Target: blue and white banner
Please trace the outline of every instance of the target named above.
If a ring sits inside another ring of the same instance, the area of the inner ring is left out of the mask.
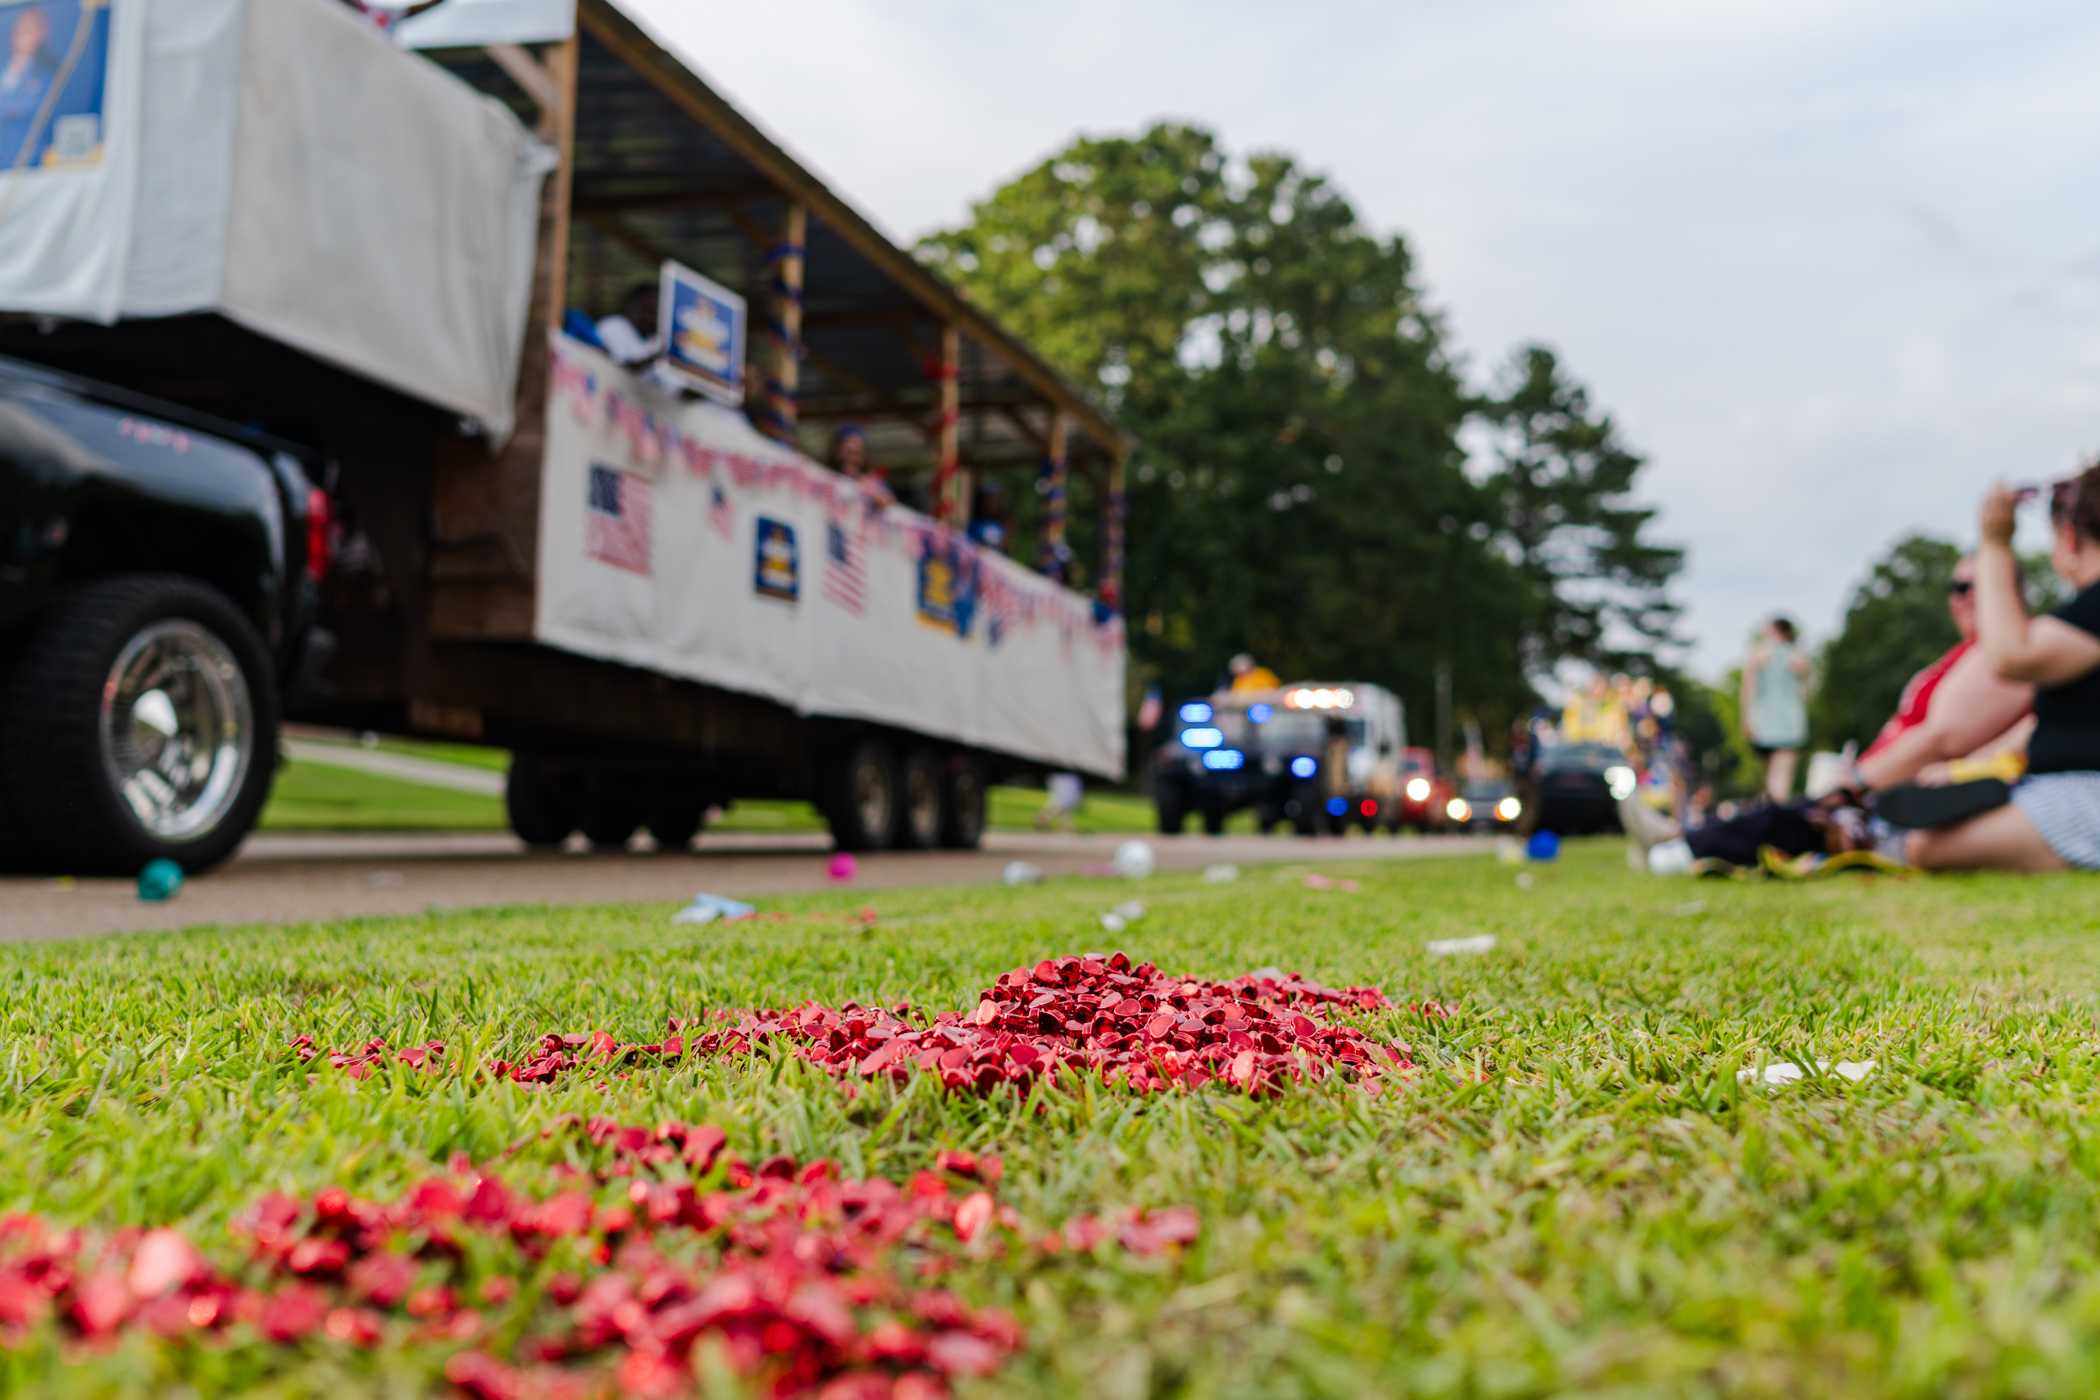
[[[661,270],[658,324],[663,341],[661,367],[697,391],[730,406],[741,406],[745,396],[747,309],[744,298],[699,273],[676,262],[666,261]]]
[[[855,483],[758,433],[737,410],[676,395],[573,340],[555,335],[546,426],[535,634],[545,644],[777,700],[801,713],[863,719],[1103,777],[1122,776],[1124,632],[1120,617],[1098,618],[1091,600],[914,512],[884,504]],[[646,502],[647,543],[614,531],[632,522],[635,502]]]

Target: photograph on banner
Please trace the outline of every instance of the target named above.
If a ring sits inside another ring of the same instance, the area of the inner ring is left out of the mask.
[[[699,273],[676,262],[666,261],[661,268],[659,322],[665,342],[660,366],[683,383],[720,402],[740,406],[744,399],[744,369],[746,334],[746,304],[744,298]]]
[[[762,596],[793,603],[799,599],[799,555],[795,526],[776,519],[760,515],[756,520],[754,559],[754,591]]]
[[[0,168],[9,171],[90,166],[100,162],[104,144],[104,91],[107,68],[110,14],[109,0],[0,0]]]

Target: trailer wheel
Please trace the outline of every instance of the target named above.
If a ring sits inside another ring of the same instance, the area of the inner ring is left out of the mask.
[[[180,575],[127,575],[88,583],[63,598],[32,623],[10,668],[0,740],[0,792],[13,794],[13,824],[35,866],[77,873],[133,874],[152,859],[169,858],[193,872],[226,860],[250,832],[268,794],[277,761],[278,707],[275,676],[260,638],[242,613],[219,592]]]
[[[941,845],[951,849],[976,849],[981,847],[987,822],[987,794],[983,769],[976,759],[968,755],[959,755],[950,765],[942,792],[941,817]]]
[[[637,804],[624,793],[613,791],[599,791],[591,794],[585,804],[579,825],[583,833],[596,850],[611,852],[624,851],[642,824],[642,815]]]
[[[700,798],[661,798],[651,809],[645,824],[660,853],[672,853],[686,851],[705,824],[705,804]]]
[[[561,783],[544,759],[536,755],[514,753],[506,777],[504,797],[507,816],[512,832],[529,847],[545,849],[558,848],[579,826],[578,802],[566,784]]]
[[[840,849],[850,851],[879,851],[887,848],[897,819],[901,785],[897,766],[890,746],[877,737],[867,737],[852,745],[830,778],[828,799],[824,805],[834,839]]]
[[[932,850],[941,843],[944,776],[939,759],[931,749],[920,747],[912,750],[903,758],[899,772],[901,801],[897,804],[896,826],[891,844],[897,849]]]

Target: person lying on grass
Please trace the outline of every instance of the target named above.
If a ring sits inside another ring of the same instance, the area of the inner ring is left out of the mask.
[[[1735,817],[1682,830],[1636,799],[1620,803],[1624,828],[1645,850],[1652,871],[1676,874],[1707,858],[1745,866],[1755,865],[1760,848],[1771,845],[1788,856],[1868,845],[1871,833],[1862,808],[1867,796],[1917,781],[1943,781],[1950,764],[2023,749],[2031,723],[2034,687],[2002,678],[1977,648],[1976,559],[1971,555],[1958,561],[1949,586],[1948,608],[1961,639],[1943,655],[1910,679],[1893,714],[1862,756],[1842,793],[1826,799],[1760,806]]]
[[[2017,507],[2025,494],[1995,488],[1982,504],[1976,582],[1978,651],[2003,681],[2035,686],[2034,727],[2028,742],[2025,776],[2010,789],[2010,801],[1952,826],[1910,833],[1904,852],[1911,863],[1923,869],[1995,869],[2025,871],[2100,869],[2100,461],[2050,491],[2053,569],[2074,591],[2074,597],[2047,615],[2031,619],[2021,602],[2013,541]]]

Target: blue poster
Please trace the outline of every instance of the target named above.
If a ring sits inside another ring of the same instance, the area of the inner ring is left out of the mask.
[[[967,639],[977,607],[978,583],[974,553],[962,551],[954,539],[938,540],[929,534],[923,541],[918,569],[917,612],[922,623]]]
[[[105,138],[103,116],[110,19],[109,0],[0,0],[0,170],[53,169],[94,165],[101,160]]]
[[[659,299],[659,324],[664,334],[664,354],[660,363],[703,394],[739,407],[744,402],[744,370],[746,355],[746,305],[743,298],[689,268],[668,260],[662,266]]]
[[[754,591],[759,595],[794,603],[799,595],[799,554],[794,526],[769,517],[759,516],[755,520]]]

